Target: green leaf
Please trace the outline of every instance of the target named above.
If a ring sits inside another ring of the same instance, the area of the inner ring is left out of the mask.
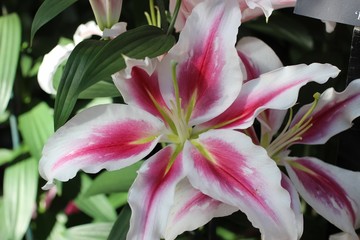
[[[77,226],[70,228],[66,231],[66,236],[68,239],[75,240],[106,240],[109,235],[110,232],[113,225],[113,223],[92,223],[90,224],[86,224]]]
[[[8,104],[10,98],[15,77],[20,49],[21,35],[21,25],[20,20],[17,14],[8,14],[10,15],[1,16],[0,19],[0,100],[0,115],[3,114]]]
[[[85,194],[86,196],[90,196],[102,193],[110,193],[123,192],[127,192],[130,186],[131,186],[137,175],[137,171],[140,167],[143,161],[141,161],[122,169],[114,171],[108,171],[104,172],[97,177],[93,182]]]
[[[35,33],[44,25],[60,13],[73,4],[78,0],[45,0],[39,8],[35,15],[31,28],[31,34],[30,43],[32,43]]]
[[[78,208],[88,215],[92,217],[97,221],[104,222],[114,222],[116,218],[116,214],[115,210],[110,203],[106,196],[102,194],[90,197],[84,196],[83,192],[84,193],[90,185],[92,181],[87,175],[83,174],[81,175],[82,189],[80,195],[75,199],[75,203]]]
[[[120,96],[119,90],[118,90],[114,84],[114,83],[106,81],[101,81],[91,86],[80,93],[79,96],[80,99],[91,99],[101,97],[116,97]]]
[[[36,106],[30,111],[21,115],[19,118],[19,129],[21,133],[25,143],[29,148],[30,153],[35,159],[39,160],[41,157],[41,153],[44,145],[48,138],[52,135],[54,131],[52,122],[53,120],[53,110],[44,103],[41,103]]]
[[[115,223],[114,224],[112,229],[108,238],[108,240],[126,240],[126,236],[130,226],[131,209],[130,208],[127,204],[122,210],[119,215]]]
[[[101,80],[108,79],[115,73],[125,68],[125,63],[123,55],[133,58],[140,59],[147,57],[153,58],[158,56],[169,50],[175,42],[174,37],[166,35],[161,29],[151,26],[142,26],[123,33],[116,38],[110,41],[106,41],[86,40],[77,45],[71,54],[66,64],[59,87],[55,102],[55,114],[54,112],[55,128],[57,129],[65,123],[70,115],[73,109],[79,94],[87,88]]]
[[[37,188],[38,183],[37,162],[34,158],[29,158],[31,159],[24,160],[6,168],[4,176],[4,198],[3,207],[5,214],[5,219],[1,219],[0,222],[5,225],[7,232],[7,239],[17,240],[22,238],[26,231],[30,222],[36,200]]]

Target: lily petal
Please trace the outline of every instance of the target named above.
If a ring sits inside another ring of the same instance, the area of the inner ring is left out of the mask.
[[[79,25],[75,32],[73,36],[74,44],[76,45],[82,41],[89,38],[94,35],[101,36],[102,36],[103,33],[98,26],[94,21],[90,21],[86,23]]]
[[[39,85],[46,93],[51,94],[56,94],[56,91],[53,84],[53,78],[55,74],[58,67],[67,60],[75,46],[71,43],[64,46],[60,45],[58,45],[49,52],[50,53],[45,54],[42,62],[39,68],[37,76]]]
[[[339,93],[332,88],[326,90],[320,97],[319,101],[314,110],[310,115],[312,127],[302,135],[302,139],[297,143],[306,144],[323,144],[330,138],[340,132],[344,131],[352,126],[352,122],[356,117],[360,116],[360,79],[351,82],[343,92]],[[309,109],[311,104],[302,107],[298,112],[292,121],[291,126],[295,125],[304,115]]]
[[[114,24],[110,29],[106,28],[104,29],[103,34],[103,38],[108,38],[113,39],[120,35],[121,34],[127,31],[127,23],[125,22],[121,22]]]
[[[132,210],[132,214],[130,222],[130,228],[126,239],[131,239],[142,240],[149,239],[149,240],[162,238],[165,231],[167,221],[170,210],[174,200],[175,190],[177,184],[184,176],[182,164],[182,155],[174,156],[175,150],[175,146],[168,146],[160,151],[145,162],[138,172],[138,176],[130,189],[128,201]],[[168,168],[168,163],[173,160],[174,161],[169,170]],[[171,159],[175,157],[177,159]]]
[[[238,210],[238,208],[225,204],[206,195],[192,187],[188,180],[185,178],[176,186],[175,201],[171,209],[165,234],[165,240],[172,240],[182,233],[186,231],[194,230],[206,224],[213,218],[227,216]]]
[[[290,206],[290,199],[289,194],[281,185],[281,173],[274,161],[269,158],[265,150],[261,147],[253,144],[250,138],[239,132],[231,130],[212,130],[200,135],[198,139],[186,143],[184,149],[184,164],[188,178],[191,184],[205,194],[223,203],[237,207],[247,215],[253,226],[259,228],[262,235],[262,239],[273,240],[288,240],[297,239],[298,231],[294,213]]]
[[[360,216],[359,212],[360,208],[360,188],[358,187],[360,183],[360,173],[347,170],[330,165],[318,159],[310,157],[302,157],[300,158],[290,158],[285,160],[284,163],[288,173],[297,190],[307,203],[311,206],[320,214],[330,222],[343,231],[356,236],[354,229],[360,226]]]
[[[126,69],[119,72],[113,75],[112,77],[115,84],[119,90],[126,103],[133,106],[136,106],[143,109],[160,118],[162,117],[159,111],[156,106],[156,103],[159,107],[166,108],[166,105],[162,96],[160,90],[158,79],[158,75],[155,69],[158,62],[156,59],[150,60],[152,59],[146,58],[143,60],[132,59],[125,56],[126,65],[127,65]]]
[[[296,221],[297,222],[298,238],[300,239],[301,236],[303,232],[303,228],[304,222],[303,215],[301,211],[301,205],[298,193],[290,179],[283,173],[282,174],[281,186],[289,192],[291,200],[291,207],[295,215]]]
[[[179,94],[183,109],[191,111],[190,125],[194,125],[208,120],[224,111],[236,98],[241,88],[242,75],[235,45],[237,31],[240,21],[240,11],[235,0],[209,0],[197,5],[188,19],[184,28],[180,35],[178,43],[173,47],[160,64],[159,72],[160,88],[166,102],[169,107],[176,97],[174,89],[174,82],[172,77],[173,63],[177,63],[176,71],[177,81],[179,88]],[[196,37],[193,36],[195,31]]]
[[[269,18],[273,11],[274,10],[283,8],[294,7],[296,3],[296,0],[270,0],[271,4],[271,6],[269,5],[269,1],[261,0],[245,0],[248,4],[249,7],[246,6],[242,8],[242,12],[243,14],[242,18],[242,22],[248,21],[255,18],[260,16],[265,15],[266,18]],[[250,5],[253,6],[254,7],[250,8]],[[245,1],[241,0],[240,1],[240,2]]]
[[[124,105],[118,104],[110,104],[106,105],[101,105],[86,109],[78,114],[70,120],[53,135],[45,145],[39,165],[40,175],[49,182],[43,188],[48,189],[53,184],[53,180],[57,179],[61,181],[66,181],[74,177],[80,169],[89,173],[94,173],[104,168],[108,170],[113,170],[122,168],[130,165],[144,158],[155,146],[159,140],[164,125],[159,119],[144,111]]]
[[[245,0],[246,3],[249,8],[252,9],[258,8],[262,9],[263,12],[267,19],[270,15],[271,15],[273,10],[274,10],[272,6],[271,0]]]
[[[334,234],[329,236],[329,240],[357,240],[360,238],[358,237],[357,237],[348,233],[342,232],[340,233]]]
[[[268,18],[271,14],[273,10],[278,9],[290,7],[294,7],[296,3],[296,0],[237,0],[239,4],[240,9],[242,13],[242,17],[241,22],[245,22],[260,16],[264,15]],[[179,32],[183,29],[187,19],[191,13],[194,7],[198,4],[206,0],[182,0],[181,6],[179,12],[175,25],[176,30]],[[169,8],[171,13],[173,13],[176,5],[176,0],[170,0]]]
[[[257,116],[257,121],[258,119],[261,124],[261,137],[262,139],[266,133],[267,135],[268,140],[270,144],[270,142],[275,134],[276,134],[282,125],[284,121],[285,117],[287,113],[287,110],[282,110],[266,109]]]
[[[265,43],[259,39],[254,37],[244,37],[237,42],[236,49],[238,50],[238,54],[240,58],[243,71],[247,76],[245,77],[246,81],[257,78],[262,74],[274,70],[283,66],[280,60],[274,51]]]
[[[340,70],[333,65],[314,63],[310,65],[303,64],[281,68],[271,72],[262,75],[258,78],[245,83],[239,95],[235,101],[227,110],[217,117],[206,123],[197,126],[198,129],[206,129],[211,127],[222,128],[244,129],[252,125],[255,118],[259,113],[265,109],[277,109],[281,110],[288,109],[296,103],[298,95],[299,89],[306,84],[311,81],[322,83],[326,82],[331,77],[336,77]]]

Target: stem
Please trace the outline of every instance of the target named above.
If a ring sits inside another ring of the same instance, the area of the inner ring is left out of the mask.
[[[12,114],[11,113],[10,120],[10,124],[11,134],[13,149],[17,149],[20,146],[19,141],[19,134],[17,130],[17,122],[16,117]]]
[[[171,21],[168,29],[167,34],[168,35],[172,32],[177,18],[181,4],[181,0],[177,0],[176,5]]]

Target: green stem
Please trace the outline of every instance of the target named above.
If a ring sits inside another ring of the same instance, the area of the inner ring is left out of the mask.
[[[171,21],[168,29],[167,34],[168,35],[172,32],[177,18],[180,8],[181,4],[181,0],[177,0],[176,5]]]
[[[17,121],[15,116],[13,115],[11,115],[10,118],[10,124],[11,134],[13,149],[17,149],[18,148],[20,144],[19,143],[19,134],[17,130]]]

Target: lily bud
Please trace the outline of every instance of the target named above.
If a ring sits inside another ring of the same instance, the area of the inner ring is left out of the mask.
[[[106,28],[110,29],[111,27],[119,21],[119,19],[122,7],[122,0],[89,0],[95,16],[97,23],[101,30],[103,30]]]

